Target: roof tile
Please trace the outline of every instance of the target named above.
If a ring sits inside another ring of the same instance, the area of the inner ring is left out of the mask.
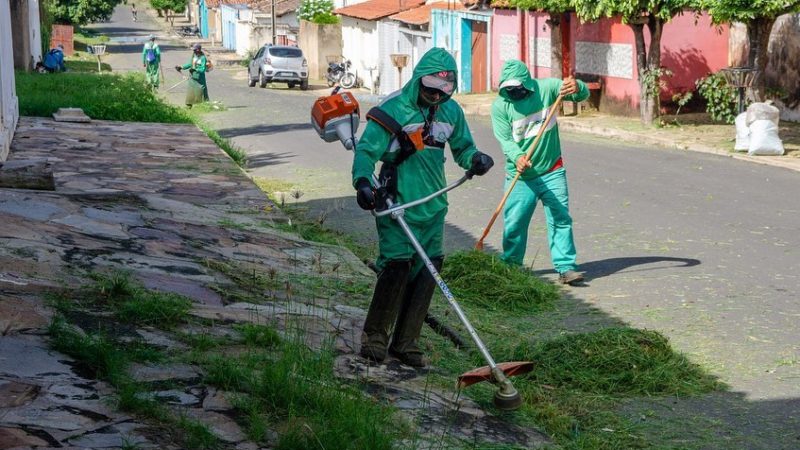
[[[368,1],[345,7],[334,10],[334,13],[349,17],[366,20],[376,20],[410,9],[417,7],[425,3],[425,0],[368,0]]]
[[[431,9],[440,9],[459,10],[464,9],[464,5],[457,1],[453,2],[445,1],[440,1],[435,3],[429,3],[413,9],[407,10],[391,16],[390,18],[401,22],[413,25],[423,25],[430,22],[431,14]]]

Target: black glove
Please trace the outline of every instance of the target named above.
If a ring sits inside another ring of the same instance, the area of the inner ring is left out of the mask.
[[[494,163],[492,158],[488,155],[481,152],[476,152],[472,158],[472,165],[470,171],[476,175],[481,176],[485,174],[493,167]]]
[[[182,70],[182,67],[180,66],[175,66],[175,70],[179,72],[183,71]]]
[[[357,202],[360,207],[365,210],[371,210],[375,209],[375,194],[371,184],[368,179],[363,177],[358,179],[356,184],[357,196]]]
[[[190,74],[193,74],[197,71],[193,68],[190,68],[189,70]]]

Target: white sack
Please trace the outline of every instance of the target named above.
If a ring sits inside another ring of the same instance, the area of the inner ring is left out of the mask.
[[[746,121],[747,113],[743,112],[736,117],[735,121],[736,133],[736,137],[734,149],[736,151],[748,151],[750,144],[750,131],[747,125]]]
[[[782,143],[778,135],[778,126],[770,120],[756,120],[749,126],[750,134],[750,145],[748,151],[748,155],[784,155],[784,150]]]
[[[748,106],[746,113],[747,115],[747,126],[758,120],[771,120],[776,126],[779,125],[780,112],[778,108],[767,103],[753,103]]]

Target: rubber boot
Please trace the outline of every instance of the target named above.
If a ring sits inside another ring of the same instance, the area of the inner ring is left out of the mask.
[[[390,333],[401,305],[411,267],[411,260],[394,260],[388,262],[379,274],[370,306],[363,328],[360,353],[363,357],[376,362],[382,362],[386,357]]]
[[[413,280],[407,286],[395,328],[389,352],[405,364],[414,367],[425,367],[427,363],[418,345],[418,341],[424,321],[428,311],[436,284],[435,280],[427,269],[423,267]],[[437,271],[441,270],[444,257],[432,258],[433,264]]]

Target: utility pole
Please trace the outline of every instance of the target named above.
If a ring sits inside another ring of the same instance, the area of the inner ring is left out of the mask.
[[[272,40],[272,44],[275,45],[277,44],[276,23],[275,11],[276,1],[277,0],[271,0],[271,22]]]

